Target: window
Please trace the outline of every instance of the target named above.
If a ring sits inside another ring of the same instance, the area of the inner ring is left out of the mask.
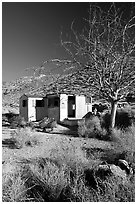
[[[22,107],[26,107],[27,105],[27,100],[23,100],[22,103]]]
[[[44,107],[44,100],[36,100],[36,107]]]
[[[59,97],[52,97],[48,99],[48,107],[52,108],[55,107],[59,107]]]
[[[85,100],[86,100],[86,104],[91,104],[91,97],[86,97]]]

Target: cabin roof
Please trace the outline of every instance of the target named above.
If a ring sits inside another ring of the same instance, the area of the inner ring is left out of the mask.
[[[29,98],[43,98],[43,96],[41,95],[34,95],[28,94],[24,94],[20,97],[25,96]]]
[[[45,94],[45,96],[41,95],[38,95],[34,94],[36,95],[30,94],[23,94],[20,98],[23,96],[26,96],[28,98],[44,98],[52,96],[60,96],[61,94],[65,94],[69,96],[85,96],[85,97],[89,95],[83,94],[77,94],[69,93],[61,92],[59,93],[53,93]]]
[[[87,96],[84,94],[77,94],[69,93],[61,92],[63,93],[59,92],[61,93],[53,93],[47,94],[42,98],[44,98],[52,96],[58,96],[62,94],[65,94],[69,96]]]

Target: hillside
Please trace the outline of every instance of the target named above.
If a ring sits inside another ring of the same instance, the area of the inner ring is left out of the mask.
[[[41,95],[42,94],[44,94],[44,88],[43,90],[44,85],[47,86],[54,80],[55,80],[56,76],[44,75],[40,75],[39,77],[35,77],[31,76],[22,77],[14,81],[8,82],[3,82],[2,85],[2,102],[3,112],[8,112],[14,110],[14,112],[18,112],[19,102],[19,100],[20,96],[24,94],[24,93],[28,94],[32,94],[38,90],[40,88],[42,91]]]
[[[62,75],[57,74],[49,75],[42,74],[36,77],[32,76],[28,76],[20,78],[15,81],[9,82],[3,82],[2,87],[2,99],[3,113],[11,111],[19,113],[19,99],[21,95],[25,94],[40,95],[45,96],[46,94],[55,93],[59,93],[80,94],[85,94],[91,96],[96,100],[99,99],[99,93],[95,90],[93,88],[92,84],[95,83],[91,80],[93,80],[93,76],[92,75],[88,69],[83,69],[85,70],[79,70],[79,71],[68,74],[63,73]],[[135,88],[134,86],[131,92],[135,93],[134,92]],[[89,88],[89,84],[91,85]]]
[[[11,111],[18,112],[19,106],[19,100],[20,96],[26,93],[27,94],[34,94],[43,95],[41,96],[51,93],[55,93],[59,92],[83,94],[85,93],[89,95],[91,95],[91,90],[87,87],[88,81],[88,75],[87,75],[84,70],[84,73],[79,72],[75,72],[70,74],[57,75],[59,74],[50,75],[46,75],[42,74],[42,75],[36,77],[32,76],[28,76],[22,77],[14,81],[8,82],[3,82],[2,87],[2,99],[3,113]]]

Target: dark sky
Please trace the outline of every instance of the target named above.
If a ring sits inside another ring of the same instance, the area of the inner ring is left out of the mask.
[[[87,11],[89,7],[89,3],[75,2],[77,3],[71,2],[67,3],[59,2],[42,2],[38,3],[30,2],[32,3],[20,2],[3,2],[2,5],[2,69],[2,76],[3,81],[9,81],[14,80],[27,74],[25,70],[26,68],[40,65],[42,61],[53,58],[61,58],[65,57],[64,52],[60,47],[60,35],[61,29],[65,35],[66,34],[69,33],[71,24],[74,19],[76,23],[77,28],[82,26],[82,18],[88,16]],[[108,8],[108,3],[101,3],[101,5],[104,9]],[[127,5],[123,7],[130,9]]]

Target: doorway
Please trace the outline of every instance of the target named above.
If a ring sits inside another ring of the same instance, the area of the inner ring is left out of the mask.
[[[74,106],[76,106],[75,103],[75,96],[68,96],[68,117],[70,117],[74,118],[75,116],[76,107]]]

